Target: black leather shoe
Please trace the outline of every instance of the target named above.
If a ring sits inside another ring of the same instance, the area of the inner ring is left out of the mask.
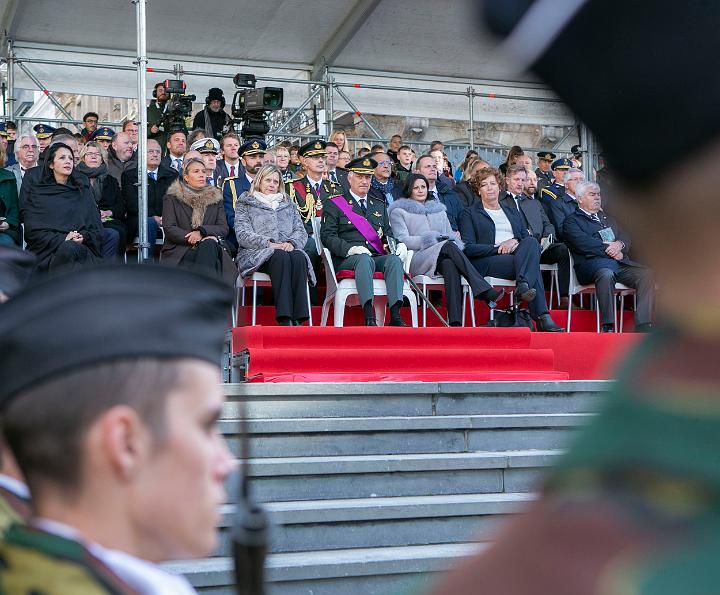
[[[615,333],[615,325],[611,323],[607,324],[602,324],[601,328],[601,332],[604,333]]]
[[[486,302],[490,308],[497,308],[497,302],[503,298],[505,294],[505,290],[503,289],[498,290],[491,288],[483,292],[482,292],[475,297]]]
[[[536,296],[536,291],[534,288],[530,288],[527,282],[522,281],[517,283],[516,287],[515,292],[521,301],[525,302],[529,302],[533,300]]]
[[[391,317],[389,322],[389,326],[398,327],[407,327],[407,325],[402,318],[398,317]]]
[[[366,317],[365,320],[365,326],[369,326],[376,327],[378,326],[375,317]]]
[[[537,332],[564,332],[565,328],[561,327],[555,323],[549,313],[545,313],[537,317],[536,322]]]

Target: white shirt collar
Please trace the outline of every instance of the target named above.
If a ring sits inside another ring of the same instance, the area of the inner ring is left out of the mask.
[[[307,175],[307,178],[311,185],[312,186],[314,187],[322,183],[322,178],[318,179],[320,180],[314,180],[309,174],[305,174]]]
[[[350,191],[351,196],[355,199],[354,200],[360,204],[359,201],[362,200],[366,200],[367,202],[367,195],[362,197],[359,196]]]
[[[239,158],[233,163],[225,159],[223,159],[224,162],[228,168],[228,170],[230,166],[234,166],[237,169],[240,163],[240,159]]]
[[[597,212],[593,214],[585,210],[580,207],[578,207],[582,212],[593,218],[596,216],[599,218],[599,215],[600,211]]]
[[[249,176],[246,170],[245,172],[244,172],[247,179],[250,183],[251,184],[253,183],[254,179]]]
[[[0,474],[0,486],[18,497],[28,500],[31,498],[28,487],[21,481],[4,474]]]
[[[46,532],[80,543],[93,555],[109,567],[117,576],[142,595],[197,595],[195,591],[184,577],[171,574],[161,569],[154,564],[118,550],[107,549],[96,543],[85,540],[78,531],[68,525],[44,518],[37,518],[32,520],[32,525]]]

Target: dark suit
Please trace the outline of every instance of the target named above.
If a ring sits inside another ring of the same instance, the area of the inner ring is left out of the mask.
[[[168,168],[173,169],[179,173],[180,175],[182,167],[180,170],[176,170],[173,166],[172,168],[172,162],[177,158],[172,156],[168,153],[162,159],[160,165],[165,167]],[[179,159],[182,161],[183,159],[181,156]]]
[[[603,324],[614,324],[614,283],[619,282],[636,289],[637,305],[635,316],[635,325],[651,323],[655,286],[654,274],[651,270],[631,260],[628,256],[631,241],[614,219],[598,212],[599,221],[594,220],[590,215],[578,208],[566,218],[564,226],[566,240],[575,260],[575,270],[580,284],[594,283]],[[611,228],[616,239],[624,242],[623,257],[619,262],[606,254],[606,246],[599,233],[603,228]]]
[[[493,220],[483,207],[482,202],[478,202],[474,206],[464,210],[460,218],[460,234],[465,245],[464,252],[481,275],[514,280],[518,282],[525,281],[530,287],[536,289],[536,296],[529,304],[530,313],[535,318],[548,312],[542,279],[539,268],[540,250],[538,242],[530,236],[522,221],[517,209],[501,203],[501,207],[510,222],[515,237],[520,243],[512,254],[499,254],[496,242],[496,228]]]
[[[234,229],[235,213],[235,209],[237,201],[242,194],[250,190],[251,184],[243,170],[241,176],[229,177],[225,178],[222,185],[223,200],[223,204],[229,229],[227,240],[236,252],[238,248],[238,245]]]
[[[566,193],[563,187],[562,194],[557,194],[557,198],[553,198],[547,194],[550,189],[546,188],[542,192],[542,198],[540,199],[548,215],[549,220],[554,226],[558,239],[564,239],[564,234],[563,226],[566,217],[574,213],[577,208],[577,202],[575,198]]]
[[[217,161],[214,175],[215,185],[220,188],[222,188],[225,179],[231,176],[226,162],[222,159]],[[235,167],[234,177],[239,177],[246,171],[239,160],[238,163]]]
[[[539,242],[543,239],[555,234],[555,230],[540,202],[521,193],[518,205],[510,193],[506,192],[500,203],[516,208],[519,206],[519,210],[523,223],[530,234]],[[560,296],[565,297],[569,294],[569,252],[564,243],[554,242],[541,252],[540,264],[558,264],[558,280]]]
[[[458,232],[459,226],[458,220],[462,211],[460,199],[454,189],[443,180],[444,176],[438,178],[435,189],[439,200],[445,205],[449,221],[453,230]],[[434,194],[429,191],[428,198],[434,198]]]
[[[338,183],[345,189],[349,188],[348,183],[348,172],[341,168],[336,168],[334,171]],[[328,179],[332,179],[330,173],[332,172],[328,172]]]
[[[373,272],[383,271],[387,288],[388,305],[392,306],[403,300],[403,265],[398,256],[378,253],[342,211],[333,203],[329,201],[323,204],[321,234],[322,243],[331,253],[335,270],[355,270],[355,278],[361,305],[373,299]],[[356,214],[362,215],[379,234],[384,244],[387,237],[392,235],[385,201],[367,194],[367,207],[365,213],[349,192],[344,198]],[[370,255],[365,254],[346,256],[353,246],[362,246],[370,250]]]
[[[148,175],[148,218],[150,219],[156,216],[161,217],[163,209],[163,197],[172,183],[177,179],[178,173],[173,169],[161,164],[156,173],[156,180]],[[127,216],[127,228],[128,238],[132,241],[138,234],[139,215],[138,210],[138,187],[136,186],[138,173],[137,169],[124,171],[121,179],[122,183],[121,190],[122,198],[126,208]],[[149,234],[148,240],[152,246],[157,238],[158,227],[154,219],[149,224]]]
[[[552,171],[544,172],[539,168],[536,168],[535,172],[537,176],[538,183],[537,184],[537,193],[538,197],[543,188],[552,185],[554,181],[554,177]]]

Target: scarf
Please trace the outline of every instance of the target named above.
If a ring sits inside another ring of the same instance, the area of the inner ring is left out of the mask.
[[[276,210],[282,203],[285,199],[284,194],[280,193],[272,194],[268,195],[256,191],[253,195],[258,202],[272,209],[272,210]]]
[[[384,195],[391,194],[394,187],[394,178],[390,177],[387,182],[383,184],[379,182],[375,176],[373,176],[371,182],[371,186],[381,191]]]
[[[101,203],[102,197],[103,185],[104,179],[108,172],[107,169],[107,165],[103,163],[99,166],[94,168],[87,166],[84,162],[80,162],[76,167],[77,171],[87,176],[97,204]]]

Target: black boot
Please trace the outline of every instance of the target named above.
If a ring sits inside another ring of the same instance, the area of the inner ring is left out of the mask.
[[[365,319],[365,326],[377,326],[374,308],[372,300],[368,300],[363,306],[364,315]]]
[[[400,315],[400,308],[401,302],[398,302],[390,307],[390,317],[389,326],[406,327],[407,325],[403,320]]]
[[[565,328],[561,327],[555,323],[549,313],[545,313],[538,316],[536,322],[537,331],[542,332],[564,332]]]
[[[608,323],[606,324],[602,324],[601,328],[601,332],[604,333],[615,333],[615,325],[612,323]]]
[[[505,290],[503,289],[498,290],[491,287],[491,288],[483,292],[476,294],[475,298],[486,302],[489,307],[493,309],[497,307],[497,302],[503,298],[505,294]]]
[[[533,300],[536,296],[537,291],[533,288],[530,288],[527,282],[523,281],[519,281],[516,285],[516,289],[515,292],[519,299],[524,302],[529,302]]]
[[[289,317],[281,317],[277,319],[277,322],[279,326],[292,326],[292,319]]]

